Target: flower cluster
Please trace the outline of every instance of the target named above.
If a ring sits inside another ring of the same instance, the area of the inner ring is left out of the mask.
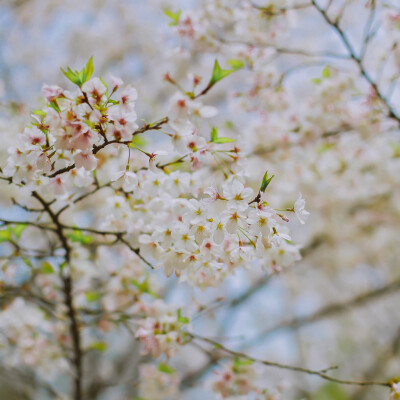
[[[290,238],[284,217],[264,202],[251,202],[255,197],[253,190],[245,185],[244,180],[236,175],[222,184],[220,188],[212,186],[204,190],[205,195],[198,199],[171,199],[164,195],[162,200],[157,199],[151,207],[155,215],[154,222],[148,221],[145,227],[152,233],[139,235],[142,253],[159,261],[167,276],[173,273],[198,287],[214,286],[236,268],[250,266],[253,259],[261,259],[265,267],[275,269],[292,265],[299,257],[298,247],[290,243]]]
[[[98,159],[95,154],[101,146],[110,141],[116,141],[131,140],[134,133],[138,126],[136,122],[137,116],[133,106],[137,96],[137,91],[129,85],[119,92],[115,99],[110,98],[118,89],[123,82],[115,77],[110,86],[98,78],[87,80],[80,88],[70,92],[57,86],[50,86],[44,85],[42,91],[47,103],[46,108],[34,112],[32,116],[32,124],[20,135],[17,146],[10,148],[10,154],[4,172],[5,176],[12,177],[13,183],[24,184],[25,194],[34,191],[51,196],[61,196],[72,190],[74,186],[83,187],[90,185],[92,178],[91,172],[98,166]],[[55,171],[74,169],[68,174],[59,174]]]
[[[261,376],[260,372],[251,360],[236,358],[234,360],[226,363],[219,369],[214,372],[215,376],[211,379],[210,383],[213,391],[217,394],[219,398],[228,399],[245,399],[250,397],[259,400],[279,400],[281,397],[278,392],[273,393],[264,388],[260,380]]]
[[[155,358],[158,358],[162,353],[169,357],[173,356],[177,349],[185,343],[185,331],[181,329],[189,322],[189,318],[181,316],[181,309],[167,304],[161,300],[157,300],[152,303],[137,303],[134,308],[139,315],[144,315],[145,317],[137,322],[137,328],[136,335],[143,345],[142,352],[143,356],[149,353]]]

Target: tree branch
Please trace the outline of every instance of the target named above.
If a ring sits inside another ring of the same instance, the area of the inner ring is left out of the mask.
[[[82,358],[83,356],[81,346],[81,340],[77,315],[73,302],[73,284],[69,270],[66,276],[62,276],[64,297],[64,301],[67,308],[67,315],[70,322],[69,326],[70,330],[70,334],[72,341],[73,351],[74,355],[73,359],[73,363],[75,370],[75,375],[74,379],[75,383],[74,396],[74,400],[82,400],[82,383],[83,377]],[[65,257],[65,261],[68,265],[70,261],[71,248],[66,237],[63,232],[63,227],[59,220],[57,215],[53,211],[50,206],[35,190],[31,195],[39,201],[52,220],[56,227],[56,232],[66,252]]]
[[[340,384],[350,385],[365,386],[381,386],[391,388],[391,384],[389,382],[375,381],[359,381],[345,380],[332,377],[326,374],[327,369],[319,370],[312,370],[307,368],[294,366],[265,360],[258,358],[250,356],[242,352],[237,351],[230,349],[218,342],[211,339],[194,334],[190,333],[186,333],[189,337],[205,342],[211,345],[216,349],[220,350],[232,356],[241,358],[245,359],[268,366],[292,371],[299,372],[311,375],[315,375],[320,377],[326,380]]]
[[[324,9],[317,4],[316,0],[311,0],[313,5],[316,9],[322,16],[325,20],[336,32],[349,53],[351,58],[355,61],[359,69],[361,74],[365,79],[373,88],[377,96],[382,102],[388,110],[388,117],[396,120],[400,126],[400,117],[393,108],[389,102],[382,93],[378,87],[377,83],[373,80],[369,74],[365,69],[362,62],[362,59],[356,55],[355,51],[350,43],[348,38],[344,32],[340,27],[338,22],[331,20]]]

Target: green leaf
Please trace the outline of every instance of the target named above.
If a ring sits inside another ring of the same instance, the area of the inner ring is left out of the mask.
[[[254,361],[250,359],[240,358],[238,357],[234,359],[233,370],[235,373],[239,373],[246,369],[246,368],[254,363]]]
[[[245,65],[243,61],[236,59],[231,59],[227,61],[229,62],[228,63],[232,68],[234,70],[238,70],[244,67]]]
[[[79,77],[78,76],[78,72],[73,72],[68,66],[67,71],[63,70],[63,68],[60,68],[63,74],[73,83],[79,86],[81,86]]]
[[[239,366],[251,365],[255,362],[254,361],[250,359],[236,357],[234,361],[234,365]]]
[[[46,261],[41,264],[40,273],[45,274],[52,274],[54,271],[53,266],[48,262]]]
[[[233,139],[225,137],[220,137],[215,140],[214,139],[214,143],[220,144],[224,143],[235,142],[235,139]]]
[[[211,142],[219,144],[233,142],[236,140],[234,139],[223,137],[218,137],[218,131],[216,127],[212,127],[211,130]]]
[[[53,102],[50,102],[49,106],[59,113],[60,111],[60,109],[58,105],[55,101],[51,101]]]
[[[13,228],[13,232],[15,236],[19,239],[20,238],[22,233],[25,229],[28,226],[24,224],[18,224]]]
[[[131,142],[134,147],[138,146],[140,147],[144,147],[147,143],[147,142],[144,137],[144,135],[134,135]]]
[[[92,76],[94,71],[93,62],[93,57],[90,57],[90,58],[87,63],[85,69],[85,78],[84,82],[88,81],[91,77]]]
[[[148,277],[144,282],[140,283],[139,281],[132,279],[131,282],[134,285],[143,293],[146,293],[156,298],[160,297],[159,296],[158,294],[153,292],[149,289],[148,282]]]
[[[101,298],[101,294],[99,292],[95,292],[91,291],[92,292],[87,292],[85,295],[87,301],[90,302],[94,302],[100,299]]]
[[[333,399],[338,400],[347,400],[350,398],[349,397],[345,390],[343,389],[338,385],[334,383],[328,383],[323,386],[312,396],[312,400],[329,400]]]
[[[103,341],[96,341],[98,342],[94,342],[88,347],[91,349],[104,353],[107,349],[107,343],[106,343]]]
[[[95,129],[96,124],[91,121],[87,119],[85,119],[84,122],[93,129]]]
[[[148,282],[146,279],[144,282],[140,283],[139,281],[132,279],[131,281],[133,285],[135,285],[139,290],[143,292],[147,292],[148,290]]]
[[[31,262],[29,258],[25,257],[22,258],[22,259],[25,264],[30,268],[32,268],[33,267]]]
[[[274,177],[274,175],[272,175],[269,179],[268,175],[268,171],[266,171],[263,177],[260,189],[260,192],[264,192],[270,183],[271,181]]]
[[[327,66],[323,69],[322,74],[322,76],[325,78],[329,78],[331,75],[330,71],[330,67],[328,66]]]
[[[68,237],[72,242],[77,242],[83,244],[81,245],[86,245],[90,244],[93,240],[93,238],[92,237],[88,235],[84,235],[81,230],[76,230],[72,232],[74,233],[69,234]]]
[[[208,87],[210,87],[214,85],[219,81],[234,71],[232,70],[225,70],[221,68],[219,64],[217,59],[216,58],[214,65],[212,76],[208,85]]]
[[[396,158],[400,158],[400,143],[396,143],[392,142],[391,144],[390,142],[390,147],[392,148],[393,152],[393,157]]]
[[[214,141],[218,139],[218,131],[216,127],[212,127],[211,130],[211,142],[216,142]]]
[[[314,78],[310,81],[315,84],[319,84],[323,81],[319,78]]]
[[[9,241],[11,238],[11,233],[7,230],[1,230],[0,233],[0,243],[3,242]]]
[[[79,83],[80,83],[79,85],[80,87],[83,83],[85,78],[85,69],[83,69],[78,73]]]
[[[180,17],[182,11],[180,10],[174,13],[173,12],[169,10],[165,10],[164,12],[167,16],[171,18],[172,21],[169,24],[169,26],[174,26],[178,25]]]
[[[333,148],[334,146],[334,144],[332,143],[326,143],[322,144],[322,145],[318,147],[317,152],[319,154],[321,154]]]
[[[94,70],[93,65],[93,57],[91,57],[88,61],[86,65],[80,72],[76,71],[72,71],[68,66],[67,71],[61,68],[62,73],[73,83],[81,87],[84,83],[90,79],[92,75]]]
[[[32,114],[42,116],[46,116],[47,114],[47,113],[41,110],[36,110],[32,111]]]
[[[185,324],[189,323],[189,319],[186,317],[182,317],[181,313],[181,309],[179,308],[177,312],[178,320],[180,322],[184,324]]]
[[[225,123],[226,128],[230,129],[234,129],[234,123],[231,121],[227,120]]]
[[[160,371],[168,374],[172,374],[175,373],[175,369],[172,367],[164,363],[160,363],[162,364],[159,364],[158,369]]]

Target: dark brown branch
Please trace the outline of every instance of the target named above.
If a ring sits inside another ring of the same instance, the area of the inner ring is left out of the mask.
[[[39,229],[46,230],[48,230],[56,232],[57,230],[56,228],[41,224],[30,221],[24,221],[10,220],[0,219],[0,226],[5,225],[26,225],[33,226]]]
[[[147,265],[152,269],[154,269],[154,266],[142,256],[139,248],[133,248],[127,240],[122,237],[128,233],[124,231],[117,232],[115,231],[101,231],[96,229],[90,228],[86,228],[69,226],[61,224],[63,229],[68,229],[78,231],[83,231],[95,234],[104,236],[113,235],[116,237],[116,241],[112,243],[120,242],[129,248],[133,252]]]
[[[83,355],[82,353],[80,333],[76,310],[75,310],[73,302],[73,284],[69,270],[67,276],[62,276],[64,297],[65,304],[67,308],[67,313],[70,324],[69,325],[74,357],[73,358],[73,363],[75,370],[75,375],[74,380],[75,384],[74,395],[74,400],[82,400],[82,382],[83,376],[82,359]],[[71,248],[63,231],[63,227],[59,220],[57,215],[53,211],[50,206],[35,190],[31,195],[39,201],[52,220],[56,227],[56,232],[66,252],[65,257],[65,261],[68,265],[70,261]]]

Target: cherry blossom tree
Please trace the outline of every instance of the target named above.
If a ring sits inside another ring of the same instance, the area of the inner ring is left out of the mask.
[[[2,60],[3,113],[0,129],[4,144],[1,149],[0,280],[0,368],[5,379],[0,380],[3,398],[66,399],[128,399],[145,400],[215,398],[240,399],[400,399],[398,351],[400,346],[398,299],[400,284],[397,262],[399,255],[400,113],[398,79],[400,10],[394,2],[381,0],[275,1],[266,2],[213,0],[184,3],[163,1],[110,3],[105,0],[72,1],[62,5],[46,0],[6,1],[3,14],[13,33],[1,39],[5,53],[14,46],[15,54]],[[57,39],[53,54],[37,44],[48,42],[51,29]],[[62,68],[41,65],[46,58]],[[27,30],[36,43],[25,43]],[[35,96],[41,84],[41,99]],[[25,62],[27,75],[20,71]]]

